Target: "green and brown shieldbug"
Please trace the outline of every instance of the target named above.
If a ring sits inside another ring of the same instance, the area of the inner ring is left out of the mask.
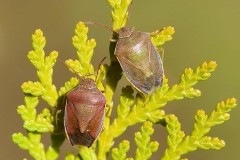
[[[159,54],[157,50],[154,46],[151,40],[150,34],[145,32],[135,31],[134,28],[123,27],[116,31],[108,28],[114,32],[116,39],[112,39],[117,42],[116,43],[114,54],[117,58],[125,75],[131,84],[140,92],[144,94],[149,94],[155,91],[156,88],[162,86],[163,78],[163,73],[164,75],[162,61]],[[107,27],[99,23],[93,22],[84,22],[87,24],[97,24],[101,26]]]
[[[150,34],[143,32],[135,31],[134,28],[122,27],[118,32],[118,37],[115,49],[114,54],[117,58],[125,75],[130,82],[136,89],[144,94],[149,94],[153,92],[156,88],[162,86],[163,76],[163,68],[161,59],[159,54],[157,50],[154,46],[151,40]]]
[[[145,95],[154,92],[156,88],[162,86],[163,80],[163,74],[164,74],[163,70],[162,61],[158,52],[151,40],[150,34],[145,32],[135,31],[134,28],[125,27],[121,27],[120,29],[116,31],[100,23],[94,22],[84,22],[87,24],[96,24],[104,27],[112,31],[113,31],[113,38],[112,40],[116,42],[114,54],[117,58],[125,75],[129,81],[137,90]],[[131,2],[130,6],[133,3]]]

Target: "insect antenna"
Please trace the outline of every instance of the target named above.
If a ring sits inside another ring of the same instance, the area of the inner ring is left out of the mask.
[[[95,80],[96,81],[99,73],[100,67],[105,59],[107,58],[105,56],[100,62],[98,66],[97,73]]]
[[[98,25],[111,31],[117,34],[117,32],[111,28],[101,23],[91,21],[87,21],[83,23],[86,24],[93,24]]]

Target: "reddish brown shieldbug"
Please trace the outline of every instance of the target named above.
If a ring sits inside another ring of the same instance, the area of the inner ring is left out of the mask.
[[[94,22],[84,22],[87,24],[96,24],[104,27],[109,29],[113,32],[113,36],[116,43],[114,54],[117,58],[125,75],[129,81],[137,90],[145,95],[154,92],[156,88],[162,86],[163,78],[163,70],[162,61],[158,52],[151,41],[150,34],[145,32],[135,31],[134,28],[123,27],[116,31],[100,23]],[[132,2],[129,6],[131,7]]]
[[[66,95],[66,101],[64,117],[64,126],[66,135],[68,139],[72,145],[81,145],[85,146],[90,147],[99,134],[102,129],[104,117],[104,111],[106,103],[106,98],[96,86],[94,79],[80,77],[80,83]]]

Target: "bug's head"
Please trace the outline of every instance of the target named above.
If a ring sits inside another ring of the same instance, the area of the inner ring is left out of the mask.
[[[119,29],[118,33],[119,37],[118,35],[119,40],[121,38],[126,38],[130,36],[131,36],[132,32],[133,34],[134,28],[135,27],[121,27],[123,28]]]
[[[86,89],[92,89],[96,88],[96,85],[94,80],[90,78],[89,78],[84,79],[86,78],[82,79],[79,85],[82,85],[80,86]]]

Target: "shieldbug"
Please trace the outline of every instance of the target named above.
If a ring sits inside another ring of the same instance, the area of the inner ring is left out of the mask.
[[[151,41],[150,34],[145,32],[135,31],[134,28],[124,27],[120,28],[118,31],[114,31],[114,30],[102,24],[95,22],[84,22],[87,24],[96,24],[104,27],[109,29],[114,32],[114,35],[116,43],[114,54],[117,58],[126,77],[133,86],[140,92],[144,94],[149,94],[153,92],[158,87],[162,86],[163,78],[163,70],[162,61],[158,52]]]
[[[145,32],[135,31],[134,28],[125,27],[121,27],[120,29],[116,31],[100,23],[94,22],[84,22],[87,24],[96,24],[113,31],[113,39],[116,44],[110,43],[110,47],[115,46],[114,54],[117,58],[118,61],[126,77],[131,84],[140,92],[145,95],[154,92],[156,88],[162,86],[163,80],[163,68],[162,61],[158,52],[151,41],[150,34]],[[133,3],[133,0],[129,3],[129,7],[123,19],[123,23],[128,17],[127,15],[129,10],[130,10]]]
[[[82,145],[90,147],[99,134],[102,129],[104,117],[104,111],[106,103],[106,98],[96,86],[95,81],[89,78],[80,78],[81,80],[79,84],[66,95],[66,100],[64,118],[64,126],[66,135],[68,139],[72,145]]]
[[[150,34],[143,32],[135,31],[134,28],[122,27],[118,32],[118,37],[116,45],[114,54],[117,58],[125,75],[132,85],[143,94],[149,94],[153,92],[156,88],[162,86],[163,76],[163,68],[161,59],[159,54],[157,50],[154,46],[150,38]]]

